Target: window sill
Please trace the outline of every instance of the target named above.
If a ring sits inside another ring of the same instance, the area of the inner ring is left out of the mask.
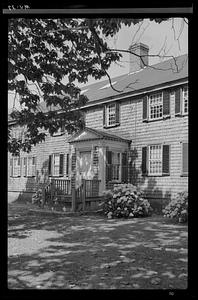
[[[185,174],[181,174],[180,177],[188,177],[188,173],[183,173]]]
[[[121,180],[112,180],[108,182],[112,183],[116,183],[117,184],[121,183]]]
[[[153,177],[165,177],[170,176],[170,173],[166,174],[142,174],[142,176]]]
[[[120,123],[115,123],[117,124],[107,125],[109,126],[105,125],[102,127],[106,129],[110,128],[120,126]]]
[[[143,122],[148,123],[152,122],[156,122],[162,120],[170,119],[172,117],[169,115],[165,116],[164,116],[160,118],[155,119],[151,119],[143,120]]]
[[[188,116],[188,113],[183,114],[185,113],[179,113],[174,115],[176,116],[174,117],[183,117]]]

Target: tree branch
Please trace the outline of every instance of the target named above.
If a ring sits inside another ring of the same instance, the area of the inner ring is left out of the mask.
[[[163,70],[164,71],[169,70],[169,67],[168,69],[164,69],[156,68],[151,65],[152,66],[147,66],[144,61],[143,58],[144,57],[155,57],[164,58],[164,57],[168,58],[172,58],[174,60],[177,71],[178,73],[178,67],[176,62],[176,58],[172,55],[162,55],[164,56],[157,54],[140,55],[136,53],[134,53],[134,52],[130,50],[120,49],[108,49],[108,51],[106,51],[106,53],[111,52],[120,52],[129,53],[134,55],[140,58],[142,63],[143,63],[143,65],[148,67],[151,68],[159,70]]]
[[[106,75],[108,78],[111,88],[115,91],[121,93],[119,92],[123,92],[123,91],[115,89],[112,84],[111,78],[110,76],[103,66],[102,60],[100,54],[100,48],[101,46],[104,50],[104,46],[106,50],[106,48],[101,42],[98,36],[98,35],[95,30],[90,21],[90,30],[92,34],[96,44],[96,51],[98,56],[102,71],[104,71]]]

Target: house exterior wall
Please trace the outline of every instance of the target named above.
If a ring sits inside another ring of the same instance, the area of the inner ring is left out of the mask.
[[[70,147],[69,143],[67,143],[68,136],[67,138],[67,134],[59,135],[51,137],[50,135],[47,135],[45,142],[40,143],[35,146],[33,146],[31,152],[27,153],[21,152],[20,157],[22,158],[21,171],[21,177],[11,177],[10,170],[10,160],[12,156],[8,152],[8,196],[14,199],[20,195],[21,197],[24,195],[27,197],[32,195],[32,194],[40,185],[41,187],[43,183],[47,183],[49,180],[48,171],[48,167],[49,155],[53,153],[65,153],[63,154],[69,153]],[[30,157],[35,155],[36,159],[36,177],[24,177],[22,172],[23,164],[23,157]],[[64,159],[64,176],[66,179],[66,159]],[[15,130],[19,130],[17,127]]]
[[[143,122],[143,96],[129,97],[120,101],[120,125],[112,128],[103,128],[103,105],[91,108],[87,108],[85,115],[86,126],[98,130],[102,130],[132,141],[130,145],[130,149],[133,156],[133,170],[132,183],[141,187],[149,198],[160,200],[161,199],[165,201],[179,192],[188,189],[188,177],[181,176],[182,144],[180,143],[188,141],[188,116],[175,116],[175,96],[173,92],[170,97],[170,118],[146,122]],[[21,157],[36,156],[36,165],[37,173],[35,177],[20,177],[16,178],[10,177],[10,167],[8,166],[8,193],[23,193],[27,192],[31,193],[36,190],[39,185],[49,180],[48,173],[48,163],[49,155],[53,153],[70,153],[70,162],[72,159],[71,154],[73,146],[68,143],[68,136],[65,134],[52,137],[48,135],[45,141],[33,147],[30,154],[25,153],[21,153]],[[142,159],[142,147],[157,143],[170,145],[170,176],[143,176],[141,171]],[[98,147],[99,155],[99,162],[100,170],[98,175],[102,182],[102,186],[104,186],[105,179],[105,160],[106,146],[114,147],[118,147],[121,152],[126,150],[121,142],[119,147],[108,141],[106,144],[94,144]],[[66,179],[66,159],[64,159],[64,176]],[[10,160],[11,155],[8,153],[8,164]],[[69,173],[71,176],[71,162]]]
[[[127,100],[120,102],[120,126],[109,128],[103,128],[103,106],[91,109],[86,112],[86,126],[99,130],[104,130],[110,133],[116,134],[124,138],[132,140],[131,145],[131,151],[135,153],[133,176],[132,183],[140,186],[145,191],[147,196],[151,198],[162,199],[166,200],[173,196],[179,192],[188,189],[188,177],[181,176],[182,146],[181,142],[188,142],[188,116],[175,116],[175,97],[174,93],[170,93],[170,118],[146,122],[143,122],[142,112],[143,110],[143,97],[139,96],[134,98],[130,97]],[[142,147],[152,144],[166,144],[170,145],[170,176],[142,176],[141,166],[142,164]]]

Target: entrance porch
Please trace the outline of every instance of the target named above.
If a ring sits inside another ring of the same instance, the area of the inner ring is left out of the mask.
[[[85,129],[71,137],[69,141],[71,151],[70,155],[71,173],[69,179],[59,178],[60,179],[53,178],[48,186],[45,187],[44,192],[44,201],[52,204],[57,202],[62,203],[63,207],[72,209],[73,211],[81,209],[83,210],[96,209],[100,201],[104,191],[112,185],[116,183],[121,183],[128,182],[128,163],[127,154],[129,150],[130,141],[122,138],[116,135],[101,131],[85,128]]]

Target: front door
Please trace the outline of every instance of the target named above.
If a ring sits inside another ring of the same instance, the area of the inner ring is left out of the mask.
[[[79,172],[80,174],[82,179],[90,179],[92,178],[91,161],[91,152],[89,151],[85,151],[87,152],[80,152],[79,155]]]
[[[76,182],[78,188],[81,184],[81,180],[84,179],[92,179],[93,177],[92,172],[91,155],[91,151],[82,151],[84,152],[79,152],[79,154],[77,157],[77,161],[76,178]]]

